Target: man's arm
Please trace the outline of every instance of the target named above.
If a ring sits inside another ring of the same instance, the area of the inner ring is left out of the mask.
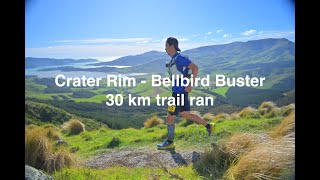
[[[191,64],[187,67],[192,70],[193,79],[192,77],[193,84],[195,81],[196,76],[197,78],[198,72],[198,66],[197,68],[196,64],[192,63],[189,63]]]
[[[192,72],[193,78],[192,76],[191,80],[193,83],[194,85],[195,83],[195,78],[197,77],[198,73],[198,66],[197,68],[196,64],[192,63],[190,63],[188,67],[188,68],[192,70]],[[185,91],[190,92],[192,91],[192,89],[191,85],[188,85],[185,89]]]

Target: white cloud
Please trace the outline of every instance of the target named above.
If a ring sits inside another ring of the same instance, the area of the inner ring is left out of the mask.
[[[195,34],[190,37],[196,37],[201,35],[199,34]]]
[[[220,29],[216,31],[216,33],[220,33],[223,32],[223,29]]]
[[[247,31],[246,31],[242,33],[241,34],[245,36],[249,36],[254,34],[258,31],[254,30],[249,30]]]
[[[221,37],[224,38],[231,37],[231,35],[229,34],[225,34]]]
[[[213,33],[212,32],[208,32],[205,34],[209,35]]]
[[[139,44],[144,44],[150,42],[147,40],[143,41],[139,41],[135,43]]]
[[[56,40],[52,42],[61,43],[76,43],[80,44],[95,43],[108,43],[121,42],[126,43],[131,42],[148,41],[152,39],[150,38],[98,38],[96,39],[77,40]]]
[[[259,34],[262,34],[263,32],[264,31],[259,31]]]
[[[184,41],[188,41],[190,39],[184,38],[180,38],[176,39],[180,42],[180,41],[183,42]]]

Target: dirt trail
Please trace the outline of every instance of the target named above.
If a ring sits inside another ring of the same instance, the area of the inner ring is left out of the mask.
[[[112,166],[138,167],[158,167],[159,164],[156,159],[157,158],[164,166],[169,167],[186,166],[193,162],[198,161],[202,152],[195,150],[174,150],[168,151],[170,150],[142,149],[122,149],[120,150],[115,150],[98,155],[82,163],[82,165],[92,168],[103,169]]]

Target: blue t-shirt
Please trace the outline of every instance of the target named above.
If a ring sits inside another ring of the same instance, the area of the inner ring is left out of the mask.
[[[175,59],[176,59],[176,61],[175,65],[171,67],[172,75],[182,75],[180,74],[187,75],[188,73],[188,66],[192,63],[187,57],[183,56],[179,53],[178,52],[172,57],[171,62]],[[172,91],[176,93],[185,93],[185,86],[181,86],[181,83],[179,83],[179,86],[176,86],[177,82],[175,79],[174,86],[172,86]],[[183,82],[186,83],[186,81]]]

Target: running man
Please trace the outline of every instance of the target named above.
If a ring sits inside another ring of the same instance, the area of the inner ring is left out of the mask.
[[[204,125],[209,135],[210,136],[214,130],[215,125],[214,123],[210,124],[208,123],[200,117],[194,114],[190,114],[190,106],[188,98],[188,94],[192,91],[192,87],[189,85],[186,87],[181,85],[181,81],[176,87],[177,83],[176,80],[173,87],[172,85],[172,97],[175,97],[175,104],[177,105],[179,100],[179,106],[168,106],[168,114],[166,118],[167,128],[167,139],[162,143],[157,145],[158,149],[171,149],[175,148],[174,139],[174,135],[175,127],[174,120],[178,114],[185,118]],[[178,40],[173,37],[169,37],[166,42],[165,49],[167,53],[171,58],[170,62],[166,64],[170,79],[174,75],[183,75],[183,77],[189,77],[188,73],[190,69],[193,75],[191,81],[195,82],[195,78],[197,77],[198,73],[198,67],[186,57],[178,53],[181,51],[178,46]],[[184,102],[181,100],[184,99]],[[180,97],[184,96],[184,98]]]

